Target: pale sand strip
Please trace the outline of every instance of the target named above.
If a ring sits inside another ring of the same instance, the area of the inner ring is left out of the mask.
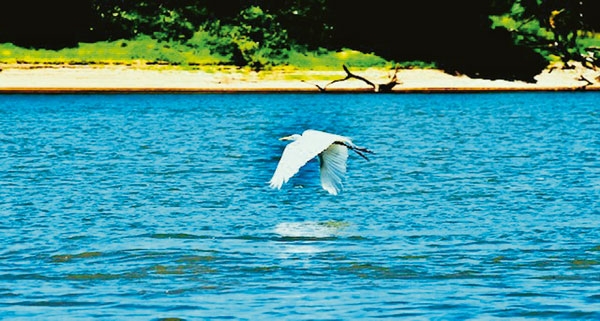
[[[243,72],[235,69],[212,72],[199,70],[156,69],[121,66],[49,66],[44,67],[21,65],[0,65],[0,93],[59,92],[278,92],[282,91],[301,92],[319,92],[315,84],[323,86],[332,80],[346,77],[344,71],[297,71]],[[393,88],[395,92],[511,91],[516,90],[528,91],[543,90],[557,91],[562,90],[580,90],[588,83],[581,79],[581,75],[594,83],[585,87],[585,90],[600,90],[600,72],[580,67],[575,69],[563,69],[545,70],[535,78],[537,83],[529,83],[518,81],[494,80],[470,78],[466,76],[453,76],[438,70],[407,69],[398,71],[398,78],[402,83]],[[336,83],[328,87],[328,91],[371,91],[370,87],[358,80],[350,80]],[[354,72],[376,83],[387,83],[390,71],[377,69]]]

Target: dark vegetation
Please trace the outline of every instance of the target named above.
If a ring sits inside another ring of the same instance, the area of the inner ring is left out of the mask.
[[[143,41],[145,48],[152,47],[163,54],[144,59],[176,64],[195,64],[210,63],[248,66],[257,70],[278,65],[295,64],[293,57],[310,54],[316,57],[341,51],[348,48],[380,57],[389,62],[434,65],[450,73],[465,74],[474,77],[530,80],[552,61],[563,61],[567,67],[570,61],[578,61],[591,68],[597,67],[600,56],[600,36],[595,32],[600,26],[600,0],[460,0],[450,1],[428,0],[390,2],[378,0],[358,2],[338,0],[229,0],[225,1],[201,0],[130,1],[120,0],[37,1],[21,0],[6,2],[0,12],[0,42],[32,50],[62,50],[92,43],[114,43],[118,46],[134,48],[136,41]],[[217,59],[192,59],[208,53]],[[131,54],[131,59],[144,58],[144,55]],[[111,59],[109,55],[98,59]]]

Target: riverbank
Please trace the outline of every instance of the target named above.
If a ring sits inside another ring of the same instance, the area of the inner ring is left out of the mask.
[[[302,71],[290,69],[279,69],[257,72],[241,70],[234,68],[217,68],[197,70],[188,70],[169,67],[138,67],[118,65],[15,65],[0,65],[0,93],[59,93],[114,92],[249,92],[319,92],[318,86],[322,87],[334,80],[346,78],[346,73],[341,69],[337,71]],[[399,83],[393,88],[393,92],[467,92],[490,91],[553,91],[600,90],[600,72],[578,66],[573,69],[554,68],[545,70],[535,77],[536,83],[516,81],[482,79],[451,75],[440,70],[424,69],[407,69],[398,71],[397,76]],[[327,92],[369,92],[373,89],[361,80],[350,79],[331,84],[327,88]],[[389,82],[392,71],[379,69],[351,71],[375,83],[382,84]]]

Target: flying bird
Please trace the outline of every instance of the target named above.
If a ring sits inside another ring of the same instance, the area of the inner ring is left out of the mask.
[[[318,156],[320,164],[320,178],[322,187],[328,192],[333,195],[337,195],[343,188],[342,180],[346,172],[346,163],[348,156],[348,149],[352,150],[367,161],[369,160],[364,153],[374,153],[368,149],[359,147],[353,144],[351,140],[347,137],[316,130],[305,130],[302,135],[296,134],[280,138],[280,140],[287,141],[292,141],[285,148],[274,174],[269,183],[271,188],[279,189],[309,161]]]

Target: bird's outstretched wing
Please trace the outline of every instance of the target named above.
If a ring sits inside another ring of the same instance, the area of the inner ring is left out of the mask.
[[[346,163],[348,156],[348,149],[345,145],[339,144],[332,144],[324,151],[319,155],[320,161],[320,174],[322,187],[328,192],[333,195],[337,195],[343,188],[343,178],[346,172]]]
[[[287,182],[290,178],[298,172],[300,168],[306,164],[310,160],[317,156],[335,142],[341,136],[313,130],[306,130],[299,139],[287,145],[282,154],[281,158],[273,176],[269,183],[272,188],[280,189],[283,184]]]

